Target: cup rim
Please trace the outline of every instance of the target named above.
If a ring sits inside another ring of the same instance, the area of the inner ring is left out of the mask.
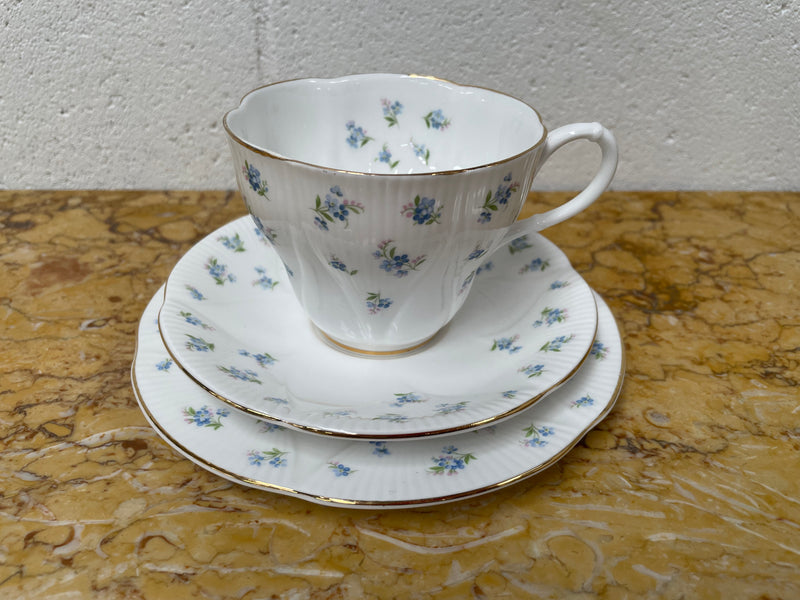
[[[254,153],[273,159],[320,169],[328,172],[360,176],[381,177],[409,177],[447,175],[470,172],[510,162],[528,153],[543,144],[548,135],[548,131],[539,111],[530,104],[513,95],[483,86],[459,83],[454,81],[430,75],[390,73],[355,73],[336,77],[305,77],[286,79],[265,84],[252,89],[245,93],[241,98],[238,105],[225,113],[222,119],[222,124],[230,139]],[[228,124],[228,116],[235,111],[239,110],[247,97],[263,89],[287,83],[303,81],[333,81],[356,77],[377,76],[381,75],[425,79],[446,83],[462,88],[472,88],[486,91],[513,99],[530,109],[536,116],[542,128],[542,134],[536,142],[522,151],[511,156],[499,160],[459,169],[448,169],[426,172],[400,174],[396,173],[377,173],[362,171],[355,171],[332,167],[288,157],[274,153],[249,143],[233,132]]]

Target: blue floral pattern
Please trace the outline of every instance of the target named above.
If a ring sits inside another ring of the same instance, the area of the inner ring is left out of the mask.
[[[525,437],[523,441],[523,446],[528,447],[541,447],[546,446],[550,441],[546,439],[555,433],[551,427],[545,426],[536,427],[536,426],[532,424],[523,430]]]
[[[380,292],[368,292],[365,303],[369,314],[377,314],[391,307],[393,303],[392,298],[383,298]]]
[[[356,275],[358,271],[357,269],[350,270],[343,261],[342,261],[333,254],[331,254],[328,263],[328,265],[335,269],[351,276]]]
[[[431,111],[423,117],[427,128],[443,131],[449,127],[451,123],[450,119],[445,117],[441,109],[437,109]]]
[[[410,271],[415,271],[426,261],[426,255],[421,255],[411,259],[407,253],[398,253],[396,246],[393,245],[393,239],[382,241],[378,246],[378,250],[373,253],[373,257],[381,261],[380,269],[399,278],[407,276]]]
[[[417,195],[412,202],[403,206],[401,212],[402,215],[413,220],[415,225],[428,225],[440,222],[442,214],[442,206],[436,204],[436,199],[424,197]]]
[[[589,354],[597,360],[603,360],[608,356],[609,348],[602,343],[598,341],[594,341],[592,347]]]
[[[476,260],[480,258],[486,254],[487,250],[482,248],[477,244],[473,251],[468,255],[467,260],[469,261]]]
[[[564,344],[569,343],[575,336],[571,334],[567,336],[559,336],[545,343],[540,349],[540,351],[547,352],[560,352]]]
[[[392,160],[392,153],[388,149],[387,144],[384,144],[381,150],[378,155],[377,160],[380,162],[386,163],[390,169],[394,169],[399,163],[399,160]]]
[[[218,364],[217,369],[232,378],[238,380],[250,383],[255,383],[261,385],[262,383],[258,378],[258,374],[254,371],[247,369],[242,370],[235,366],[226,367]]]
[[[213,343],[207,341],[202,338],[194,336],[189,334],[185,334],[188,339],[185,344],[186,349],[191,351],[204,352],[214,351],[215,347]]]
[[[267,196],[268,188],[266,180],[262,182],[260,171],[254,166],[245,161],[245,165],[242,168],[244,174],[247,179],[250,186],[257,194],[264,197],[269,200]]]
[[[491,261],[487,261],[476,270],[475,275],[477,276],[484,272],[489,271],[491,271],[494,267],[494,263]]]
[[[406,415],[402,415],[395,413],[386,413],[375,417],[374,416],[373,420],[384,421],[395,423],[402,423],[408,421],[408,417]]]
[[[511,337],[506,337],[495,339],[490,350],[493,351],[506,351],[510,354],[514,354],[522,350],[522,346],[513,345],[518,341],[520,336],[516,334]]]
[[[279,282],[274,280],[268,276],[265,268],[259,266],[254,268],[258,277],[257,279],[252,282],[252,285],[259,287],[265,290],[272,290],[277,286]]]
[[[346,229],[349,225],[349,216],[361,214],[364,210],[364,206],[357,202],[353,202],[345,199],[342,191],[339,186],[333,186],[326,195],[323,203],[319,195],[315,198],[315,207],[311,209],[316,213],[315,224],[322,230],[329,231],[329,223],[343,222]]]
[[[567,309],[563,309],[546,307],[541,312],[541,318],[533,323],[533,327],[541,327],[543,324],[549,327],[557,323],[562,323],[566,321],[568,317]]]
[[[207,299],[204,294],[194,287],[189,285],[185,285],[185,289],[189,292],[192,298],[199,301],[202,301]]]
[[[251,450],[247,454],[248,461],[251,465],[260,466],[266,461],[271,466],[275,468],[287,466],[288,461],[285,457],[288,453],[288,451],[283,451],[274,447],[270,450],[265,451]]]
[[[410,141],[415,156],[419,158],[427,165],[429,164],[430,156],[430,150],[423,144],[419,144],[415,143],[412,138]]]
[[[373,445],[373,449],[372,454],[381,457],[390,455],[391,453],[388,448],[386,442],[376,441],[371,441],[370,444]]]
[[[574,408],[580,408],[594,405],[594,400],[590,395],[585,395],[578,399],[571,402],[570,406]]]
[[[529,378],[537,377],[543,374],[545,370],[545,366],[542,364],[529,364],[519,369],[519,372],[523,373]]]
[[[550,284],[550,289],[553,290],[564,288],[569,286],[570,284],[571,283],[567,281],[557,280]]]
[[[286,431],[287,428],[277,424],[264,421],[260,421],[259,424],[258,431],[261,433],[271,433],[281,431]]]
[[[544,260],[540,258],[535,258],[521,269],[520,269],[519,273],[522,274],[533,271],[537,271],[541,272],[546,270],[550,266],[548,260]]]
[[[221,236],[216,239],[222,243],[224,247],[235,252],[239,253],[245,251],[244,243],[239,234],[237,233],[233,236]]]
[[[227,265],[219,263],[218,258],[212,257],[206,261],[205,267],[209,274],[217,285],[221,286],[228,282],[234,283],[237,280],[234,274],[228,271]]]
[[[516,253],[521,252],[529,248],[534,247],[529,243],[527,235],[523,235],[511,241],[508,246],[509,252],[512,255]]]
[[[381,101],[384,118],[387,122],[389,127],[398,126],[398,121],[397,116],[402,113],[403,106],[400,102],[396,100],[393,102],[385,98],[384,97]]]
[[[276,231],[272,228],[265,225],[259,217],[253,215],[253,219],[257,226],[254,230],[259,240],[260,241],[265,244],[268,242],[274,245],[277,245],[276,240],[278,236]]]
[[[186,407],[182,410],[185,422],[201,427],[211,428],[217,430],[223,426],[221,419],[225,417],[229,416],[229,411],[224,408],[219,408],[214,410],[205,405],[198,409],[191,407]]]
[[[350,467],[336,461],[332,461],[328,463],[329,465],[329,469],[333,472],[336,477],[348,477],[353,474],[357,472],[357,471],[350,468]]]
[[[365,129],[364,131],[362,127],[357,127],[354,121],[348,121],[345,126],[348,133],[346,140],[349,145],[354,148],[358,148],[362,147],[374,139],[366,135]]]
[[[462,411],[468,406],[469,402],[467,401],[460,401],[456,403],[442,403],[437,405],[434,412],[441,415],[447,415],[457,413]]]
[[[417,394],[408,392],[410,393],[395,393],[394,396],[395,396],[394,400],[391,404],[391,406],[401,407],[407,404],[422,403],[427,402],[427,399]]]
[[[239,356],[249,357],[253,358],[260,367],[265,368],[274,364],[278,360],[267,353],[256,353],[254,354],[241,348],[238,352]]]
[[[512,173],[509,172],[503,179],[503,182],[499,185],[494,193],[490,190],[488,192],[478,218],[478,223],[486,223],[492,220],[493,212],[498,211],[502,206],[506,206],[514,193],[519,189],[519,183],[512,181]]]
[[[434,462],[434,467],[429,467],[428,471],[436,475],[440,475],[445,474],[449,476],[458,474],[458,471],[463,470],[472,461],[477,459],[474,454],[468,453],[460,453],[455,446],[450,445],[442,448],[442,453],[437,457],[430,458]]]
[[[157,371],[168,372],[171,367],[173,363],[172,359],[168,358],[159,362],[155,364]]]
[[[212,326],[208,325],[188,311],[180,311],[179,315],[184,318],[185,322],[186,322],[194,326],[200,327],[205,330],[212,331],[216,330]]]

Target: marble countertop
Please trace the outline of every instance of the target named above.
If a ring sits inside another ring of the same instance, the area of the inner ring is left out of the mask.
[[[0,192],[0,301],[3,313],[0,356],[0,598],[483,598],[800,598],[800,193],[609,192],[583,214],[544,233],[563,248],[577,269],[606,300],[620,323],[627,352],[627,377],[614,411],[555,466],[522,482],[481,497],[426,509],[352,511],[242,487],[203,471],[168,447],[147,424],[133,396],[129,374],[139,316],[181,255],[206,234],[246,212],[238,194],[227,192]],[[564,201],[566,193],[539,193],[530,197],[527,212]]]

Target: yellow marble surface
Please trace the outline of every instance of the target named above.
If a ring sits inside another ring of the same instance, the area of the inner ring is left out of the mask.
[[[581,216],[546,232],[611,307],[619,321],[627,348],[628,376],[615,410],[557,465],[539,475],[493,494],[438,507],[393,511],[357,511],[323,506],[241,487],[201,470],[171,450],[146,423],[135,402],[129,376],[138,319],[145,305],[183,252],[207,233],[245,212],[239,196],[223,192],[14,192],[0,192],[0,336],[0,598],[314,598],[760,598],[800,599],[800,193],[607,193]],[[553,205],[567,197],[563,193],[532,195],[528,207]]]

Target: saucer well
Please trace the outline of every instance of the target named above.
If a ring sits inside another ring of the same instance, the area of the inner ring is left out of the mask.
[[[610,412],[622,385],[624,369],[623,347],[614,317],[598,296],[599,324],[589,357],[569,381],[532,407],[496,425],[440,438],[423,438],[412,441],[367,441],[309,435],[236,412],[200,387],[174,364],[159,334],[157,315],[163,292],[159,291],[149,304],[140,321],[135,359],[132,368],[132,385],[142,410],[157,433],[180,453],[207,470],[235,482],[260,489],[290,495],[322,504],[359,508],[396,508],[441,503],[482,494],[515,483],[547,468],[565,455],[584,435]]]
[[[159,316],[160,332],[171,359],[202,387],[233,408],[282,426],[332,436],[382,440],[449,434],[494,423],[528,408],[573,375],[593,345],[597,323],[597,310],[592,291],[556,246],[540,235],[522,237],[499,249],[476,272],[470,295],[452,322],[418,353],[382,360],[351,356],[330,347],[317,334],[291,291],[291,278],[271,244],[246,216],[218,229],[188,251],[169,275]]]

